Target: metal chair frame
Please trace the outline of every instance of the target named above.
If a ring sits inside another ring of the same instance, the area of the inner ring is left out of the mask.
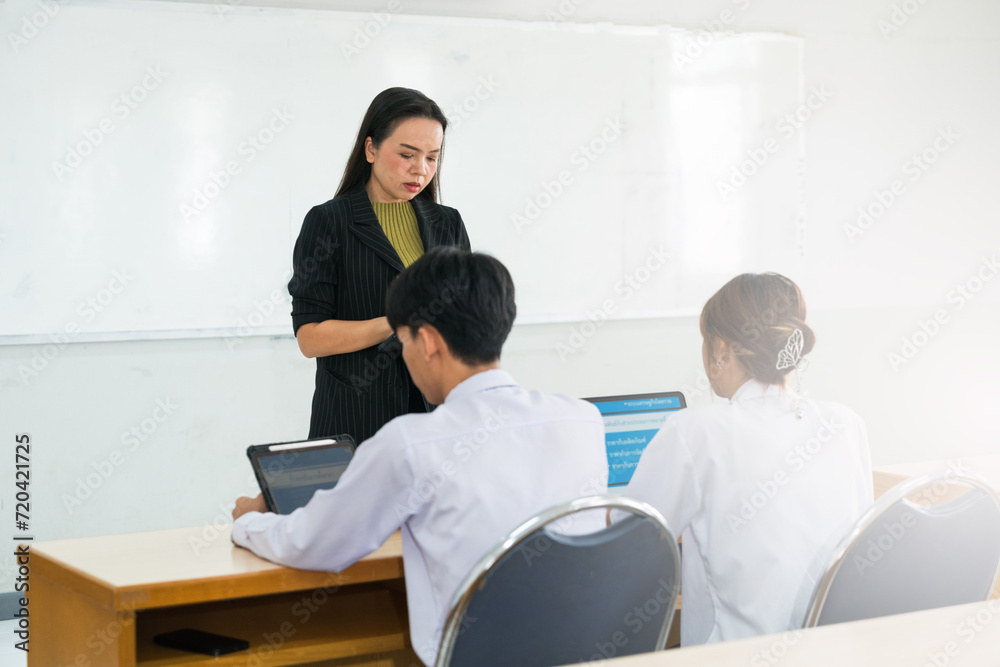
[[[537,531],[564,517],[588,510],[622,510],[651,519],[658,525],[668,538],[674,557],[674,585],[667,613],[654,650],[662,650],[666,643],[676,607],[680,585],[680,556],[676,540],[661,514],[652,506],[625,496],[605,494],[579,498],[550,508],[529,519],[512,531],[476,564],[460,585],[453,599],[443,630],[435,667],[445,667],[450,664],[455,644],[461,629],[464,615],[475,593],[485,578],[500,559],[520,545]]]
[[[959,474],[953,470],[941,470],[918,476],[902,482],[888,491],[871,507],[862,516],[833,552],[824,574],[814,590],[802,628],[816,627],[820,620],[826,600],[835,579],[848,554],[862,536],[880,519],[884,512],[908,497],[943,481],[949,484],[962,484],[976,488],[986,493],[1000,508],[1000,496],[984,479],[968,473]],[[1000,561],[999,559],[987,595],[987,599],[994,588],[1000,575]]]

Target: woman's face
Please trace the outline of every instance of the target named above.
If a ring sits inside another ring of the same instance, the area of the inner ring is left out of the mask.
[[[372,173],[366,188],[371,201],[384,203],[409,201],[427,186],[435,175],[443,137],[443,128],[438,121],[427,118],[410,118],[400,122],[392,134],[376,147],[369,136],[366,140],[365,149],[367,160],[372,166]]]

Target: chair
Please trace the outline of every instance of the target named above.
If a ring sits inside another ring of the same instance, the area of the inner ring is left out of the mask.
[[[622,496],[602,495],[582,498],[546,510],[518,527],[476,564],[455,594],[444,628],[435,666],[530,666],[559,665],[663,649],[676,606],[680,580],[680,563],[677,543],[660,514],[649,505]],[[604,510],[619,510],[628,514],[623,520],[585,535],[570,535],[552,530],[581,517],[579,512],[598,510],[603,524]]]
[[[950,470],[932,473],[903,482],[886,493],[861,518],[835,550],[825,573],[814,591],[804,622],[804,628],[967,603],[989,599],[1000,570],[1000,496],[981,479]]]

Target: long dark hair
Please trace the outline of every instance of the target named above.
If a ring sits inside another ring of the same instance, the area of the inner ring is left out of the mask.
[[[444,132],[447,128],[448,120],[435,102],[419,91],[400,87],[394,87],[385,90],[377,95],[371,103],[361,123],[355,143],[347,162],[344,173],[336,194],[339,196],[359,185],[367,184],[371,176],[371,166],[366,159],[365,150],[365,139],[370,136],[376,148],[394,132],[399,123],[410,118],[428,118],[440,123]],[[437,203],[438,191],[438,183],[444,149],[443,140],[441,150],[438,156],[438,165],[435,175],[427,185],[417,196]]]

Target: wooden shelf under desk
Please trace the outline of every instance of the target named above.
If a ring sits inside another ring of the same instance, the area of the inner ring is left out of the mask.
[[[136,619],[137,645],[137,663],[140,667],[249,665],[257,659],[261,664],[284,665],[381,654],[405,649],[407,641],[405,603],[401,595],[376,584],[349,586],[329,593],[323,590],[299,592],[238,600],[165,608],[139,612]],[[218,657],[206,656],[160,646],[153,642],[154,635],[183,628],[192,628],[247,640],[251,648]]]

